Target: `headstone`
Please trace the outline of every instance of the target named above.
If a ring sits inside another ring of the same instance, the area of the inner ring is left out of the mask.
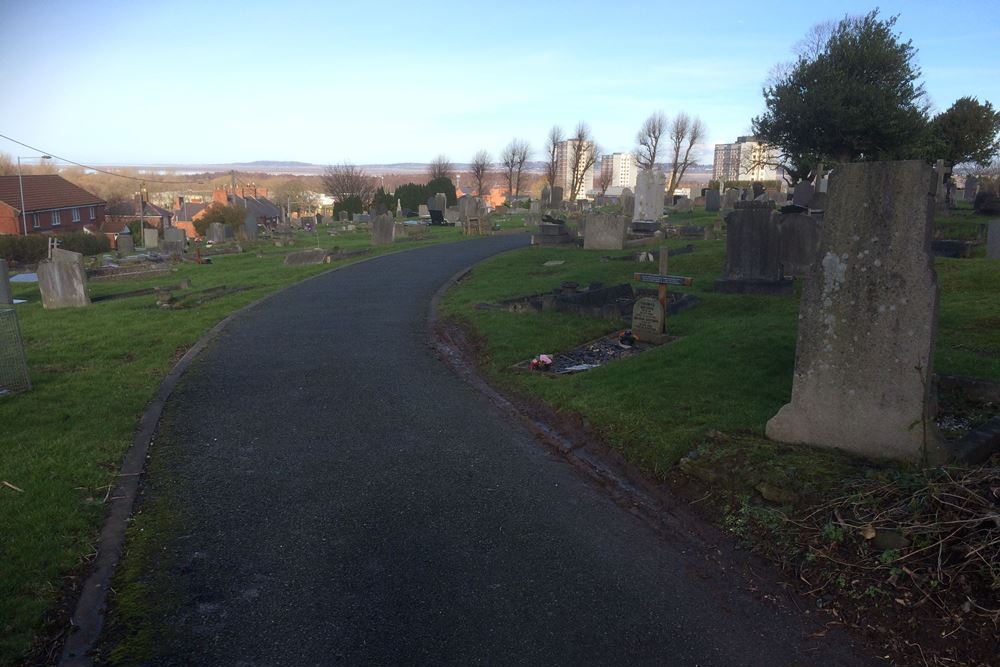
[[[2,258],[0,258],[0,306],[9,305],[13,305],[13,297],[10,285],[8,262]]]
[[[352,215],[352,221],[356,224],[364,223],[368,223],[372,220],[370,214],[364,213],[357,213]]]
[[[591,215],[586,218],[584,233],[584,249],[605,250],[623,250],[628,221],[624,218],[612,215]]]
[[[384,215],[376,218],[371,225],[371,236],[372,244],[376,246],[390,245],[394,242],[395,226],[392,216]]]
[[[429,208],[426,204],[420,204],[418,207],[418,217],[422,218],[426,218],[430,217]]]
[[[643,170],[638,174],[635,201],[635,209],[633,215],[633,221],[655,221],[660,219],[663,214],[665,175],[657,169],[652,170]]]
[[[718,189],[710,189],[706,191],[705,200],[705,208],[706,212],[716,212],[720,210],[721,204],[721,196]]]
[[[251,218],[244,221],[243,232],[245,240],[253,241],[258,239],[258,222]]]
[[[50,250],[50,255],[49,259],[54,262],[76,263],[81,269],[84,269],[83,254],[56,247]]]
[[[216,222],[208,224],[207,235],[207,241],[213,243],[224,243],[226,240],[226,227],[223,223]]]
[[[716,291],[732,293],[744,293],[782,295],[792,293],[793,281],[784,276],[781,260],[781,246],[780,231],[774,217],[774,203],[769,201],[761,202],[738,202],[734,211],[727,215],[726,260],[723,275],[715,284]]]
[[[560,245],[574,242],[573,236],[569,234],[565,224],[559,223],[549,223],[543,222],[538,225],[538,233],[531,236],[532,245]]]
[[[119,234],[116,239],[117,249],[118,253],[123,256],[133,254],[134,252],[134,244],[132,234]]]
[[[529,207],[529,214],[533,216],[541,216],[541,203],[538,201],[531,201]]]
[[[552,201],[552,188],[547,184],[542,188],[540,197],[541,205],[544,207],[550,206]]]
[[[779,259],[784,275],[789,276],[804,276],[808,274],[815,262],[819,249],[821,226],[821,222],[816,218],[803,213],[795,213],[781,214],[774,214],[774,219],[778,226],[779,240]]]
[[[943,450],[934,427],[930,398],[937,315],[938,287],[930,251],[934,208],[928,195],[934,186],[934,173],[922,160],[839,164],[831,179],[819,257],[814,270],[805,281],[800,308],[793,389],[790,401],[766,425],[767,436],[776,440],[842,449],[866,456],[914,461],[941,461]]]
[[[990,221],[988,225],[987,248],[986,255],[987,259],[1000,260],[1000,221]]]
[[[629,228],[630,233],[635,236],[644,237],[650,237],[658,234],[663,235],[661,230],[662,224],[658,221],[633,221]]]
[[[143,247],[147,250],[159,249],[159,233],[157,229],[153,228],[143,228]]]
[[[635,202],[635,196],[632,190],[626,187],[627,188],[623,188],[622,193],[620,197],[620,201],[622,212],[627,218],[631,219],[634,214]]]
[[[807,207],[813,211],[823,211],[826,209],[827,193],[825,192],[815,191],[809,199]]]
[[[434,198],[436,205],[436,210],[444,211],[447,207],[447,197],[445,193],[435,193]]]
[[[445,220],[448,224],[455,225],[460,223],[460,213],[458,207],[450,207],[445,210],[443,215]]]
[[[978,188],[978,180],[976,176],[968,175],[965,180],[963,197],[964,201],[971,202],[975,200]]]
[[[551,207],[559,207],[562,205],[564,194],[563,188],[560,186],[554,186],[551,190]]]
[[[945,182],[948,171],[945,166],[944,159],[937,159],[934,170],[935,180],[933,189],[936,205],[943,208],[946,202],[947,190]]]
[[[170,227],[163,230],[164,237],[162,245],[164,252],[172,256],[182,256],[186,247],[186,234],[183,228]]]
[[[338,220],[341,222],[348,222],[349,220],[349,213],[345,210],[341,210],[338,214]]]
[[[752,192],[752,198],[755,200],[762,195],[765,191],[764,185],[759,182],[755,182],[751,184]]]
[[[327,263],[331,262],[330,251],[322,249],[310,249],[306,250],[292,252],[286,255],[283,262],[283,266],[300,266]]]
[[[685,196],[680,196],[675,203],[675,208],[676,212],[681,213],[687,213],[691,212],[693,207],[693,203],[691,199]]]
[[[722,204],[722,211],[723,217],[730,212],[735,209],[736,202],[740,201],[741,191],[732,187],[724,193]]]
[[[633,307],[631,330],[640,340],[657,340],[663,335],[664,327],[664,315],[663,308],[658,299],[651,297],[643,297],[636,300]]]
[[[76,261],[61,261],[55,259],[39,261],[37,272],[40,292],[44,309],[55,309],[69,307],[81,307],[89,305],[90,301],[87,291],[86,273],[81,263]]]
[[[793,204],[800,207],[808,208],[814,193],[815,189],[811,182],[801,180],[795,184],[793,192]]]

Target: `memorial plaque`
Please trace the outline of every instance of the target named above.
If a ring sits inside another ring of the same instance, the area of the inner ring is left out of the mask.
[[[655,340],[662,336],[664,328],[664,313],[662,305],[656,298],[644,297],[636,300],[633,309],[631,330],[641,340]]]

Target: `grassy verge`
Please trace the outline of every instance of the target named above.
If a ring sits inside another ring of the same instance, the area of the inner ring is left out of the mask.
[[[40,306],[37,285],[14,283],[15,297],[30,300],[17,308],[33,386],[30,392],[0,399],[0,480],[21,489],[0,488],[0,664],[13,664],[30,649],[67,588],[89,560],[105,510],[105,502],[124,452],[131,442],[138,418],[172,364],[206,331],[230,313],[278,289],[329,269],[330,265],[286,267],[281,264],[287,251],[315,247],[361,248],[370,245],[366,232],[354,232],[331,236],[325,228],[318,234],[299,233],[295,247],[282,249],[263,242],[249,245],[244,253],[213,257],[213,264],[179,263],[171,273],[148,279],[91,283],[92,297],[191,280],[193,291],[222,286],[249,289],[212,299],[181,298],[179,309],[160,309],[153,295],[92,304],[88,308],[47,311]],[[393,246],[374,249],[375,254],[460,239],[460,230],[437,227],[422,241],[399,240]]]
[[[475,306],[554,289],[563,281],[629,283],[633,272],[654,270],[650,264],[608,259],[634,253],[538,247],[512,252],[484,262],[447,294],[442,313],[474,329],[482,342],[481,366],[494,383],[510,391],[544,400],[560,412],[584,414],[589,426],[650,477],[671,482],[712,519],[786,567],[792,581],[807,587],[834,623],[854,625],[904,664],[986,664],[996,627],[998,564],[974,555],[996,549],[996,526],[990,527],[988,509],[965,491],[998,469],[925,471],[854,458],[837,452],[781,445],[763,438],[765,422],[790,398],[799,296],[759,297],[716,293],[710,290],[725,261],[724,242],[671,240],[668,247],[694,243],[696,252],[670,258],[670,272],[695,277],[693,289],[701,304],[668,319],[668,331],[680,339],[668,345],[582,374],[555,378],[512,370],[511,365],[541,353],[558,353],[622,327],[621,323],[549,312],[511,312]],[[935,369],[940,373],[1000,380],[1000,270],[979,253],[972,258],[935,260],[941,292]],[[979,223],[961,211],[939,222],[946,234]],[[680,224],[708,224],[715,216],[700,211],[670,220]],[[944,507],[934,499],[957,493],[962,509]],[[885,545],[895,532],[908,535],[906,545]],[[965,525],[969,530],[940,533],[936,529]],[[977,407],[981,416],[996,412],[996,406]],[[969,564],[953,565],[961,554],[968,554]]]

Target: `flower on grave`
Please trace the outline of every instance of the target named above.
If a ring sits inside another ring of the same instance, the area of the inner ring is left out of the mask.
[[[551,367],[552,359],[548,354],[540,354],[532,359],[530,363],[530,370],[547,371]]]
[[[619,344],[624,347],[633,347],[639,338],[629,328],[619,333],[618,340]]]

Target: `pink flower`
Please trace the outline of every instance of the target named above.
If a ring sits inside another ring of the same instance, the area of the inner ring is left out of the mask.
[[[540,354],[542,355],[539,355],[539,359],[543,364],[550,365],[552,362],[552,358],[548,355],[544,354]]]

